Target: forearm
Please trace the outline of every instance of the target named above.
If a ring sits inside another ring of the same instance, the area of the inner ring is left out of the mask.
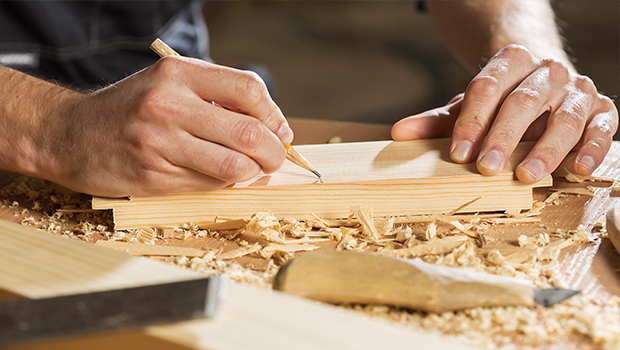
[[[53,168],[53,154],[43,146],[50,137],[64,137],[64,135],[53,135],[52,127],[55,116],[60,114],[65,101],[77,93],[49,82],[44,81],[8,68],[0,67],[0,97],[0,134],[0,168],[6,170],[48,179],[52,176]]]
[[[540,58],[553,58],[562,62],[572,69],[572,65],[568,56],[563,49],[563,43],[555,22],[553,10],[547,0],[526,1],[520,0],[477,0],[437,1],[429,0],[428,5],[428,12],[439,32],[450,49],[472,73],[477,73],[496,52],[507,45],[512,44],[524,45],[531,53]]]

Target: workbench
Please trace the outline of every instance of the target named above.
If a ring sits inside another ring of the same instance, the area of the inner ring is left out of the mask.
[[[94,214],[88,210],[90,197],[74,193],[47,182],[25,180],[15,174],[5,173],[3,179],[5,187],[0,190],[0,218],[5,220],[46,229],[50,234],[61,235],[69,230],[81,240],[93,242],[111,235],[113,231],[111,214]],[[561,199],[559,204],[546,206],[541,215],[541,222],[534,224],[518,224],[493,226],[485,235],[493,248],[511,247],[518,246],[517,241],[520,234],[532,235],[553,230],[576,230],[580,224],[588,233],[600,230],[600,222],[604,223],[607,209],[620,203],[620,199],[611,195],[610,184],[587,184],[595,188],[593,196],[581,196],[569,195]],[[603,300],[620,295],[620,258],[607,238],[596,239],[587,244],[571,246],[563,250],[559,258],[559,270],[567,287],[581,290],[583,295]],[[341,142],[380,140],[389,139],[389,125],[372,125],[343,122],[330,122],[293,119],[290,126],[297,131],[295,144],[324,143],[339,137]],[[169,245],[186,247],[220,249],[229,251],[239,247],[235,242],[217,237],[190,237],[184,240],[172,238],[166,240]],[[596,171],[595,175],[620,178],[620,142],[614,142],[606,160]],[[237,260],[242,266],[257,271],[265,267],[266,261],[246,255]],[[567,349],[596,348],[589,345],[569,342],[542,347],[546,349]],[[542,202],[551,194],[547,188],[534,189],[534,200]],[[393,329],[395,337],[402,336],[403,328],[397,324],[382,324],[382,331]],[[120,342],[137,335],[131,332],[110,338],[98,340],[109,345],[112,338]],[[66,220],[61,225],[44,221],[46,216],[64,216]],[[71,201],[73,210],[57,211],[59,202],[66,203]],[[271,294],[265,294],[264,302],[278,304]],[[276,348],[284,343],[271,340],[266,342]],[[350,334],[343,339],[355,339],[355,330],[349,329]],[[335,244],[324,244],[323,249],[333,249]],[[87,235],[79,236],[80,232],[89,231]],[[240,299],[244,293],[234,292]],[[87,339],[79,345],[90,344]],[[365,319],[364,314],[356,316]],[[258,345],[262,344],[261,340],[256,340]],[[334,344],[323,344],[327,347]],[[35,347],[20,347],[29,349]],[[218,335],[211,333],[214,338]]]

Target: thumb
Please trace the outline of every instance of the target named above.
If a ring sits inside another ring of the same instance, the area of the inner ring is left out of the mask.
[[[456,120],[460,112],[462,101],[462,93],[451,100],[447,105],[404,118],[393,125],[391,132],[392,137],[395,141],[399,141],[446,137],[450,137]]]

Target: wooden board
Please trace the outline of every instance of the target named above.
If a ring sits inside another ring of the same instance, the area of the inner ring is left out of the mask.
[[[93,209],[114,209],[116,230],[146,226],[176,226],[191,222],[198,224],[212,222],[216,217],[235,218],[247,218],[258,211],[271,211],[275,216],[307,219],[314,214],[326,219],[348,217],[351,207],[358,206],[372,209],[375,216],[431,214],[448,212],[476,198],[481,197],[460,212],[483,212],[528,209],[532,206],[532,187],[551,186],[551,176],[534,185],[528,185],[513,179],[513,169],[531,148],[531,143],[522,143],[501,173],[495,176],[481,176],[472,164],[457,164],[449,160],[450,139],[434,139],[403,142],[386,141],[297,146],[297,150],[307,158],[323,176],[324,183],[319,183],[314,175],[288,162],[278,172],[269,175],[261,174],[250,180],[219,191],[174,194],[154,197],[134,197],[122,199],[93,198]]]
[[[326,305],[322,305],[291,296],[255,289],[230,282],[216,319],[202,319],[124,332],[10,346],[4,349],[64,349],[109,349],[112,345],[117,350],[142,348],[159,349],[312,349],[331,347],[346,349],[381,348],[406,349],[412,344],[435,349],[463,349],[463,345],[456,345],[434,336],[421,334]],[[134,257],[73,239],[67,239],[16,224],[0,221],[0,295],[5,299],[16,296],[40,298],[147,285],[196,278],[198,273],[177,268],[157,261]]]

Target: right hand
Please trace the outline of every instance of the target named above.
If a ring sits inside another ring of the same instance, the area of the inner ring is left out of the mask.
[[[262,80],[254,73],[229,68],[190,58],[164,57],[155,64],[108,87],[86,94],[70,94],[61,108],[48,115],[37,134],[41,176],[76,191],[103,196],[154,195],[175,192],[219,189],[232,183],[248,180],[261,171],[268,173],[276,171],[282,164],[286,155],[285,145],[291,144],[293,134],[281,111],[271,98]],[[231,111],[215,105],[227,106]]]

